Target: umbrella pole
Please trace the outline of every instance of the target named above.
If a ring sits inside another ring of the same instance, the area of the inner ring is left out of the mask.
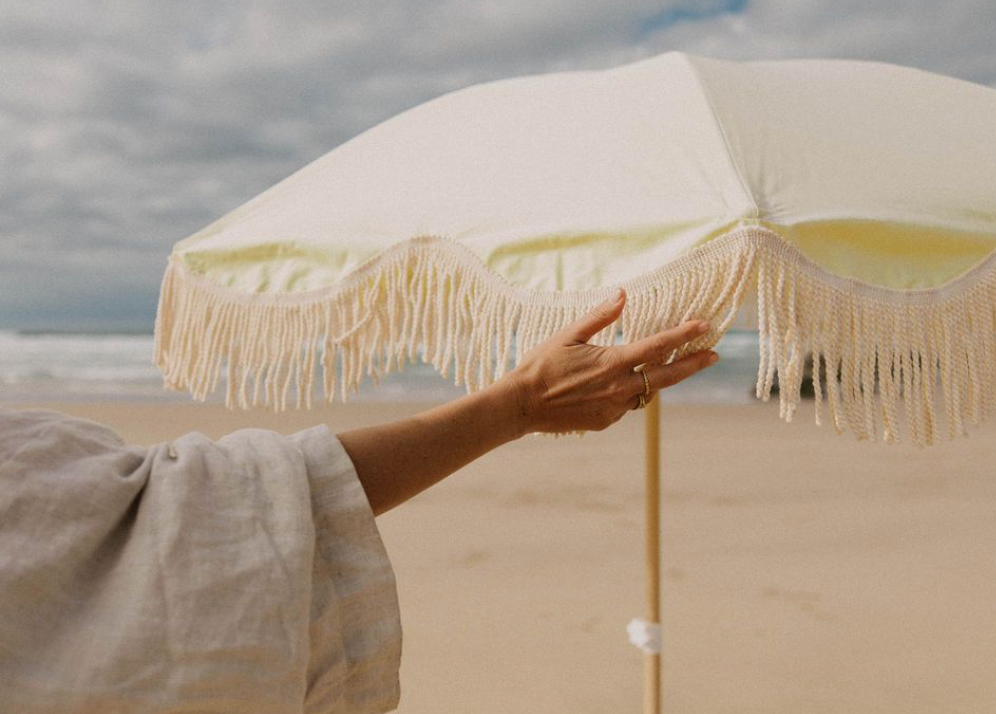
[[[659,399],[654,398],[645,406],[645,464],[646,502],[645,506],[646,524],[646,620],[651,623],[660,624],[660,514]],[[644,714],[661,714],[661,654],[645,654]]]

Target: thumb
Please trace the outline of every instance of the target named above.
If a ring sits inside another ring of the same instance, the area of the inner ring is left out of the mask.
[[[598,332],[614,322],[620,315],[625,304],[625,291],[620,288],[609,300],[597,306],[586,315],[565,328],[564,335],[569,339],[582,343],[586,343]]]

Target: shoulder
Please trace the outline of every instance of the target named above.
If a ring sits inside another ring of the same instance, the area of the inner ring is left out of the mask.
[[[27,459],[32,456],[43,456],[46,461],[58,459],[60,455],[79,458],[109,451],[116,451],[127,448],[120,435],[108,426],[91,420],[73,416],[59,411],[47,409],[16,409],[0,406],[0,464],[16,454],[21,458]]]

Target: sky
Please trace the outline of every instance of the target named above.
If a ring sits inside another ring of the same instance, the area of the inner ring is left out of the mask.
[[[447,92],[484,81],[543,72],[608,68],[672,50],[730,60],[828,57],[893,62],[996,87],[996,4],[991,0],[940,2],[761,0],[692,0],[673,2],[626,0],[497,0],[318,2],[283,0],[228,2],[7,0],[0,13],[0,328],[152,330],[161,278],[171,246],[352,137],[402,111]]]

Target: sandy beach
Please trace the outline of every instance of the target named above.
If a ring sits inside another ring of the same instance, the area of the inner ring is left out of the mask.
[[[812,423],[812,404],[806,403],[791,425],[779,421],[775,403],[740,406],[662,405],[664,709],[668,714],[867,712],[996,712],[996,487],[996,421],[973,430],[969,438],[925,449],[858,442]],[[377,520],[397,575],[404,631],[402,714],[640,712],[643,656],[625,640],[626,621],[642,614],[643,421],[636,411],[605,432],[558,439],[532,435],[489,454],[424,494]],[[194,430],[215,438],[247,426],[291,433],[324,421],[338,432],[413,414],[429,404],[348,403],[276,415],[263,410],[227,412],[221,404],[38,403],[110,425],[130,443],[151,445]]]

